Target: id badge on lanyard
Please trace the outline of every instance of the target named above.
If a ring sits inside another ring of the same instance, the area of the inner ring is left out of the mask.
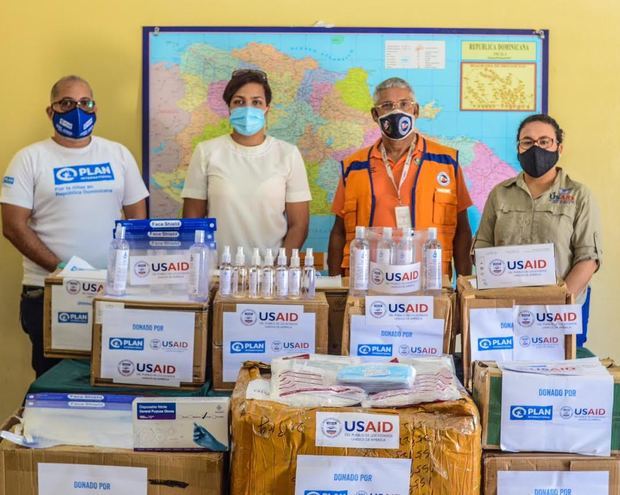
[[[400,182],[397,186],[393,172],[389,164],[385,148],[381,144],[381,151],[384,165],[386,169],[386,172],[392,183],[397,193],[399,205],[395,207],[396,226],[401,229],[410,229],[412,226],[411,219],[410,206],[402,205],[401,196],[401,188],[407,177],[412,159],[415,141],[410,147],[408,153],[400,179]]]

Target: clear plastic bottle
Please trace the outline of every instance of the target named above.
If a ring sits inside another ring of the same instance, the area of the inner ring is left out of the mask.
[[[219,270],[219,290],[221,295],[227,297],[231,295],[232,291],[232,272],[231,257],[230,246],[225,246],[221,256],[221,262]]]
[[[209,268],[208,270],[209,251],[208,246],[204,243],[205,239],[205,230],[196,230],[194,244],[189,248],[190,258],[190,273],[189,292],[188,294],[190,299],[199,302],[204,302],[208,300],[209,294]]]
[[[424,269],[424,290],[441,290],[442,286],[442,249],[437,237],[437,228],[432,227],[428,229],[428,238],[424,245],[424,253],[423,257]]]
[[[369,278],[370,250],[370,245],[366,238],[366,229],[362,226],[356,226],[356,238],[351,242],[350,249],[350,294],[356,296],[364,296],[368,292]]]
[[[248,271],[248,297],[253,298],[260,298],[260,290],[261,282],[260,284],[261,274],[261,265],[260,267],[261,259],[259,249],[260,248],[254,247],[253,252],[250,269],[249,267]]]
[[[396,245],[395,249],[394,264],[399,265],[405,265],[412,264],[414,259],[414,234],[412,229],[404,229],[402,237]]]
[[[266,299],[270,299],[274,297],[274,285],[275,273],[273,265],[274,261],[273,256],[271,249],[267,249],[265,254],[263,267],[262,269],[261,296]]]
[[[289,293],[288,297],[291,299],[299,299],[301,295],[301,273],[299,253],[299,249],[293,249],[290,261],[290,266],[288,271],[289,283]]]
[[[286,249],[282,247],[279,250],[279,254],[277,260],[277,265],[275,274],[276,280],[276,293],[277,297],[284,298],[288,297],[288,290],[289,292],[288,283],[288,277],[287,262]]]
[[[106,287],[105,291],[107,295],[118,296],[125,296],[127,284],[129,261],[129,245],[125,238],[125,226],[117,224],[114,236],[109,248]]]
[[[312,299],[315,297],[316,285],[316,274],[314,266],[313,248],[306,248],[306,251],[302,276],[302,294],[304,298]]]
[[[394,247],[392,239],[392,227],[384,227],[382,237],[377,244],[376,255],[376,259],[377,263],[382,264],[388,265],[393,263],[393,255]]]
[[[242,246],[238,246],[236,251],[235,262],[232,268],[232,296],[239,298],[246,296],[247,292],[247,269],[245,265],[245,255]]]

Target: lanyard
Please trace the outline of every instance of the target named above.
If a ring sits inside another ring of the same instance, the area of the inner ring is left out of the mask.
[[[408,174],[412,159],[414,149],[417,140],[414,140],[410,146],[400,179],[399,185],[397,186],[392,169],[389,165],[389,161],[383,143],[381,143],[380,148],[381,153],[386,172],[392,183],[396,191],[398,199],[400,205],[402,204],[400,191],[405,180]]]

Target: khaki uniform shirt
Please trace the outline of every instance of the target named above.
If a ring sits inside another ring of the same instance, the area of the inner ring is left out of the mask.
[[[557,274],[564,279],[576,263],[585,260],[596,260],[600,267],[602,255],[600,213],[589,190],[583,185],[573,180],[559,167],[558,173],[553,185],[538,198],[533,199],[526,184],[522,173],[497,185],[490,194],[487,200],[475,242],[474,248],[510,245],[553,243],[555,247],[556,267]]]

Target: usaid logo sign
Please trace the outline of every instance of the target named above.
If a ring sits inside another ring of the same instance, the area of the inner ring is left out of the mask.
[[[337,418],[333,417],[329,417],[324,419],[321,423],[321,430],[324,435],[329,438],[334,438],[341,434],[343,430],[342,426],[342,422]]]
[[[359,344],[357,350],[357,354],[360,356],[388,357],[392,357],[392,351],[393,347],[392,344]]]
[[[527,310],[521,310],[523,311],[519,311],[517,318],[518,324],[522,327],[530,327],[534,324],[535,318],[534,314],[531,311]]]
[[[232,341],[230,345],[230,350],[231,354],[258,353],[266,353],[266,344],[264,340],[262,341]]]
[[[138,261],[134,266],[134,271],[135,275],[141,278],[143,278],[147,277],[150,273],[150,264],[145,261]]]
[[[382,301],[374,301],[370,306],[369,311],[370,315],[375,318],[383,318],[387,313],[387,305]]]
[[[513,406],[510,406],[510,420],[521,421],[551,421],[553,417],[553,406],[551,405],[546,406],[528,405],[517,405]]]
[[[490,273],[495,276],[501,276],[505,271],[506,267],[504,261],[500,259],[494,259],[489,262],[488,268]]]
[[[242,324],[246,326],[250,326],[255,325],[258,319],[257,312],[251,309],[246,309],[240,313],[240,320]]]
[[[114,180],[114,174],[111,166],[108,162],[103,164],[83,165],[55,168],[54,171],[54,177],[55,185],[59,185],[75,183],[106,181]]]

